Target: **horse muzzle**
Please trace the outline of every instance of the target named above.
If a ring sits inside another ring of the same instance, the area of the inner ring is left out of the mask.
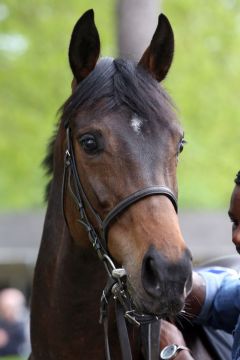
[[[141,301],[145,312],[157,314],[163,316],[173,316],[180,312],[184,306],[185,299],[191,289],[192,283],[192,271],[191,254],[188,249],[185,250],[181,258],[174,262],[170,260],[160,252],[156,250],[155,246],[150,246],[143,259],[141,273],[141,280],[144,294],[141,297]]]

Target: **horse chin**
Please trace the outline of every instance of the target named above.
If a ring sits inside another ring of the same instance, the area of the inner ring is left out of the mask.
[[[184,307],[184,303],[179,301],[173,300],[175,301],[164,302],[160,302],[160,300],[157,304],[156,301],[145,301],[143,304],[143,309],[144,313],[148,313],[156,315],[162,318],[173,317],[174,317],[182,311]]]
[[[146,294],[144,290],[140,288],[140,291],[135,291],[132,286],[128,284],[128,290],[135,308],[138,313],[154,315],[163,318],[175,317],[177,315],[183,310],[184,306],[184,299],[183,295],[182,297],[176,296],[169,299],[164,294],[159,298],[153,298]]]
[[[156,301],[151,301],[145,300],[142,304],[141,308],[141,312],[158,316],[162,318],[174,317],[182,311],[184,307],[184,304],[179,302],[174,301],[166,303],[162,302],[156,303]]]

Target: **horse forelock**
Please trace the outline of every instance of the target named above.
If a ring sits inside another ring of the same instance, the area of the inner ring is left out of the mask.
[[[102,116],[113,111],[117,111],[124,107],[132,112],[132,125],[136,127],[136,123],[133,119],[150,120],[150,122],[154,120],[162,122],[165,128],[169,127],[171,128],[176,121],[175,108],[170,97],[161,85],[139,65],[129,60],[118,59],[114,59],[110,57],[104,57],[99,60],[94,70],[78,85],[76,89],[59,110],[61,117],[61,121],[66,126],[77,113],[80,109],[88,111],[89,109],[94,115],[94,111]],[[53,173],[53,153],[56,134],[53,135],[49,143],[48,151],[44,159],[43,164],[46,174],[51,177]],[[45,195],[45,199],[48,199],[51,179],[46,188]],[[103,98],[105,100],[100,102]]]
[[[77,88],[61,108],[62,112],[62,119],[66,125],[76,114],[80,108],[93,111],[95,107],[97,113],[108,113],[124,106],[137,115],[142,118],[148,119],[157,118],[167,123],[171,121],[175,116],[174,107],[170,98],[161,85],[139,65],[129,60],[117,59],[107,57],[100,59],[94,70],[79,84]],[[96,103],[103,98],[105,102],[101,102],[101,108],[97,107]]]

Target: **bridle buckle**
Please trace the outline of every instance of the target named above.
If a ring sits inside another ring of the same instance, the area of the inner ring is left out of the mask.
[[[127,275],[126,270],[123,268],[116,268],[112,270],[112,277],[118,280],[119,279],[121,279]]]
[[[131,314],[135,313],[134,312],[134,310],[129,310],[131,311],[126,311],[125,315],[124,316],[130,323],[139,327],[141,326],[139,325],[141,325],[139,321],[137,321],[135,316]]]

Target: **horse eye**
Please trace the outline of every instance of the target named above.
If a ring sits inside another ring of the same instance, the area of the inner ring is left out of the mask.
[[[97,152],[99,149],[97,139],[93,134],[85,134],[81,136],[79,140],[81,146],[85,152],[89,154],[93,154]]]
[[[184,147],[184,146],[187,142],[184,138],[182,139],[181,140],[178,147],[178,154],[179,154],[183,151]]]

